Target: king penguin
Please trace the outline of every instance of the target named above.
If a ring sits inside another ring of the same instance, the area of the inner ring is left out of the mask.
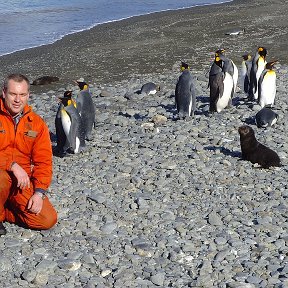
[[[191,73],[190,74],[190,69],[189,65],[183,62],[181,62],[181,64],[180,68],[182,72],[178,79],[175,90],[175,102],[178,114],[180,119],[187,119],[193,116],[196,109],[196,95],[195,90],[194,79]]]
[[[273,61],[267,63],[259,79],[258,84],[258,101],[261,107],[268,106],[266,105],[273,106],[274,104],[276,93],[276,73],[273,69],[274,64],[278,61]]]
[[[252,60],[252,64],[250,74],[250,82],[248,99],[251,101],[256,100],[258,100],[258,82],[262,72],[265,68],[266,63],[267,49],[263,47],[259,47],[255,55]]]
[[[84,150],[85,146],[85,136],[83,126],[80,115],[78,111],[75,106],[75,102],[64,97],[63,98],[59,98],[61,102],[61,108],[60,112],[61,116],[61,121],[65,135],[66,135],[67,141],[65,146],[68,145],[71,152],[76,154]]]
[[[67,138],[62,124],[61,115],[61,111],[63,108],[65,104],[65,107],[68,103],[68,101],[72,101],[76,106],[76,102],[72,99],[72,91],[65,91],[63,97],[58,98],[60,102],[58,108],[55,119],[55,124],[57,141],[57,145],[54,151],[53,151],[57,156],[64,157],[66,153],[70,146],[69,142]]]
[[[160,91],[160,86],[155,84],[156,83],[150,82],[146,83],[141,87],[140,93],[142,94],[153,95],[157,93],[157,91]]]
[[[92,140],[92,128],[95,127],[96,122],[95,121],[95,107],[93,102],[91,93],[90,93],[88,84],[85,82],[83,78],[81,78],[75,81],[79,88],[80,88],[80,92],[76,98],[77,108],[82,120],[84,131],[85,139],[89,141]]]
[[[250,80],[250,73],[252,65],[252,56],[248,53],[243,55],[242,54],[243,61],[242,59],[241,68],[241,83],[242,89],[247,96],[249,92]]]
[[[266,106],[268,107],[264,107],[259,111],[258,111],[255,117],[255,122],[258,128],[264,128],[273,126],[277,121],[278,119],[278,114],[273,111],[270,106]]]
[[[209,82],[208,87],[210,87],[210,107],[209,112],[221,112],[225,108],[232,102],[232,98],[234,91],[234,83],[233,78],[228,71],[229,66],[224,66],[225,62],[222,60],[223,56],[221,57],[222,53],[219,53],[219,49],[215,53],[215,58],[213,63],[210,69],[209,76]]]

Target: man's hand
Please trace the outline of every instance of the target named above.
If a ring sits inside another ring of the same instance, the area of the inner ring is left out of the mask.
[[[31,213],[35,213],[36,215],[40,213],[42,209],[43,205],[43,200],[41,194],[36,192],[32,196],[29,200],[28,203],[27,208]]]
[[[30,179],[28,175],[24,169],[18,164],[15,162],[14,162],[11,167],[11,170],[15,176],[17,180],[17,187],[21,188],[19,189],[30,188]]]

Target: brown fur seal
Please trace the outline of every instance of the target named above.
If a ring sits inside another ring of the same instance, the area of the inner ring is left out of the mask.
[[[33,81],[31,85],[41,85],[52,84],[50,83],[55,82],[59,81],[59,78],[54,76],[43,76],[41,77],[40,77]]]
[[[258,163],[261,167],[266,168],[273,166],[277,166],[277,167],[281,166],[280,159],[276,152],[267,147],[260,143],[256,140],[255,135],[253,129],[249,126],[244,125],[238,128],[238,131],[240,135],[240,141],[242,154],[242,158],[249,161],[253,163]]]

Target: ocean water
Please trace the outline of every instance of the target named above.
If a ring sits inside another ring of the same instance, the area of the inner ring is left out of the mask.
[[[154,12],[179,9],[191,7],[198,5],[206,5],[218,3],[229,2],[224,0],[124,0],[45,0],[7,0],[5,1],[0,1],[0,56],[20,50],[52,43],[66,35],[85,30],[102,23],[124,19],[129,17],[147,14]]]

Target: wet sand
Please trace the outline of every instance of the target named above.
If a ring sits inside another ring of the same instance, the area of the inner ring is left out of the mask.
[[[268,49],[268,59],[277,59],[283,64],[288,63],[287,44],[288,40],[287,27],[288,2],[273,0],[236,1],[230,3],[155,13],[150,15],[140,16],[116,22],[99,25],[89,30],[67,36],[53,44],[47,45],[18,52],[0,57],[0,78],[3,79],[8,73],[19,72],[26,74],[32,80],[45,75],[57,76],[61,80],[56,84],[36,88],[43,91],[65,86],[75,79],[83,77],[91,83],[109,83],[129,78],[136,74],[161,73],[166,70],[170,70],[177,61],[184,60],[197,69],[208,69],[213,58],[213,52],[220,47],[225,47],[227,56],[233,59],[236,64],[241,65],[241,55],[246,51],[254,54],[258,46],[263,45]],[[224,34],[235,29],[245,29],[245,33],[237,36],[229,36]]]

